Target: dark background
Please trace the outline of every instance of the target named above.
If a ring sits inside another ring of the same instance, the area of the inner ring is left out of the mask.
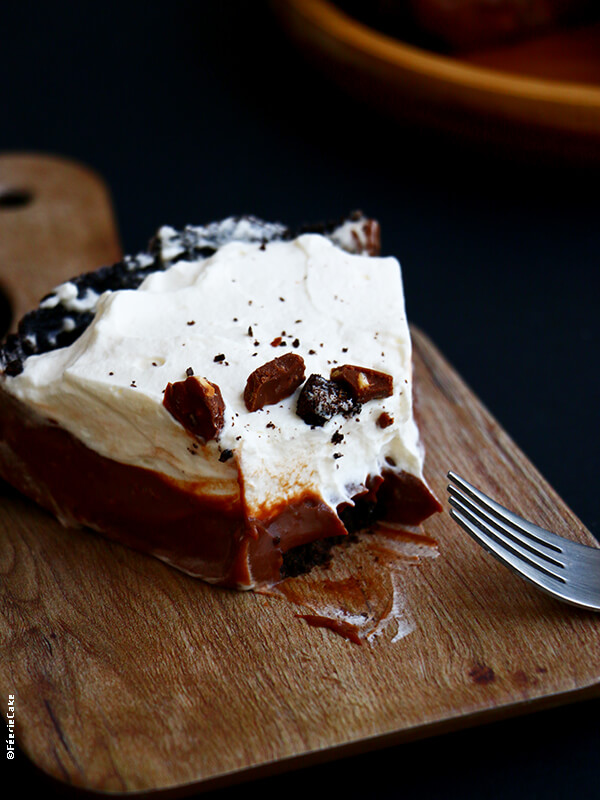
[[[456,143],[438,134],[412,130],[357,105],[313,69],[285,38],[265,4],[258,2],[172,2],[5,3],[0,12],[0,150],[54,153],[83,161],[101,174],[111,189],[125,251],[141,250],[159,224],[199,223],[242,212],[293,224],[335,218],[357,207],[382,221],[384,254],[396,254],[402,263],[409,318],[431,338],[551,484],[597,537],[600,527],[596,472],[600,334],[598,307],[600,237],[597,166],[569,164],[568,159],[522,157]],[[322,793],[329,784],[343,797],[468,798],[600,797],[600,701],[594,700],[457,733],[448,734],[217,792],[215,797],[235,797],[247,791]],[[6,770],[21,786],[49,794],[44,782],[22,756]]]

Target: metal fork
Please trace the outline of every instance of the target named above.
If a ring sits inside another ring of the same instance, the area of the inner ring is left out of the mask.
[[[584,608],[600,611],[600,549],[573,542],[531,523],[500,505],[454,472],[449,471],[447,475],[451,483],[448,487],[450,508],[450,515],[487,551],[516,573],[549,594],[565,602]]]

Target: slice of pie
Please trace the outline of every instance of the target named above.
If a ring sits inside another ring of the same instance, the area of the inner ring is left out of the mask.
[[[441,508],[423,478],[423,453],[413,415],[411,349],[399,264],[394,258],[379,258],[379,226],[357,212],[341,222],[295,230],[249,217],[231,218],[201,227],[161,228],[145,252],[61,284],[20,322],[18,330],[0,345],[0,475],[67,525],[83,525],[212,583],[244,589],[270,585],[312,564],[323,543],[379,519],[415,526]]]

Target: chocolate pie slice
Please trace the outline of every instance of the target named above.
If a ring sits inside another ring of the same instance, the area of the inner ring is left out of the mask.
[[[250,217],[234,217],[207,225],[160,229],[144,252],[59,285],[22,319],[17,330],[0,345],[0,475],[67,525],[82,525],[212,583],[242,589],[270,586],[300,568],[309,568],[324,544],[374,519],[416,525],[442,508],[423,479],[423,452],[413,416],[411,346],[398,261],[379,257],[379,225],[357,213],[339,222],[296,230]]]

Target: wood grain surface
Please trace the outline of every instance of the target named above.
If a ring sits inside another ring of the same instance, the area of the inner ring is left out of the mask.
[[[59,781],[101,792],[150,792],[168,787],[181,794],[294,766],[568,701],[597,690],[600,670],[600,616],[560,604],[514,576],[481,550],[442,512],[426,523],[424,532],[439,544],[437,558],[396,558],[391,565],[360,545],[339,549],[333,569],[294,580],[287,597],[303,597],[300,605],[285,598],[211,588],[151,558],[109,542],[88,531],[66,529],[3,483],[0,487],[0,688],[5,710],[8,693],[15,694],[18,743],[36,765]],[[536,522],[582,542],[594,543],[590,534],[552,490],[421,331],[415,331],[416,404],[427,453],[427,475],[438,496],[445,496],[446,470],[452,468]],[[22,303],[38,297],[67,275],[112,260],[119,246],[105,189],[90,172],[56,160],[0,157],[0,177],[34,189],[32,203],[0,213],[1,280]],[[330,602],[328,593],[337,580],[338,587],[354,581],[360,592],[347,592],[348,606],[368,583],[383,603],[389,603],[391,580],[396,612],[374,637],[356,644],[330,630],[312,627],[298,616],[304,608]]]

